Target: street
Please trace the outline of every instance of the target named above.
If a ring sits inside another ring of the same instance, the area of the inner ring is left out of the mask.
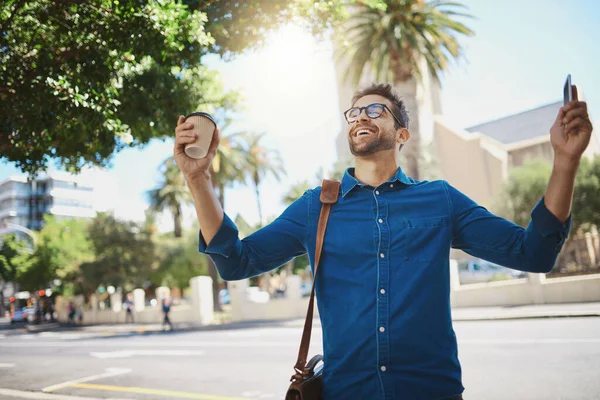
[[[180,398],[214,400],[281,399],[285,393],[296,357],[301,333],[301,321],[274,326],[238,329],[138,334],[115,337],[109,332],[68,331],[29,333],[0,329],[0,399],[34,398],[27,391],[43,391],[59,395],[74,395],[89,398],[132,399],[157,399]],[[459,355],[462,365],[466,399],[536,399],[551,400],[599,399],[600,394],[600,318],[548,318],[490,321],[454,322],[459,344]],[[311,355],[321,351],[320,326],[315,324]],[[22,391],[10,393],[7,389]]]

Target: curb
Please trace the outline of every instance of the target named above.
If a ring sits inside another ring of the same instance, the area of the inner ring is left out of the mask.
[[[464,321],[485,321],[508,320],[535,319],[554,318],[568,318],[591,317],[600,317],[600,312],[573,312],[569,313],[561,312],[552,313],[551,311],[546,313],[527,314],[515,315],[501,315],[479,316],[463,316],[453,317],[453,321],[459,322]]]
[[[59,323],[47,323],[49,324],[31,325],[29,324],[25,326],[25,329],[29,332],[43,332],[53,330],[60,327]]]
[[[131,329],[123,330],[116,329],[110,326],[98,325],[68,326],[57,323],[38,325],[27,325],[18,329],[10,329],[4,330],[5,336],[10,336],[25,333],[38,333],[51,331],[60,332],[94,332],[99,334],[98,338],[107,337],[127,337],[139,335],[173,334],[187,332],[218,331],[268,327],[304,327],[304,319],[287,319],[285,320],[258,320],[208,325],[191,325],[185,324],[172,330],[164,330],[151,325],[133,325]],[[458,322],[493,321],[535,319],[600,317],[600,311],[560,312],[549,312],[539,313],[492,313],[488,315],[453,315],[452,322]],[[317,317],[313,322],[313,327],[321,327],[320,321]],[[84,338],[89,340],[94,338]]]

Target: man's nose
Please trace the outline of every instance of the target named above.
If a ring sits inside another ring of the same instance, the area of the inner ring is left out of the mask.
[[[361,109],[357,120],[358,121],[370,121],[371,119],[367,114],[367,110],[365,109],[362,110]]]

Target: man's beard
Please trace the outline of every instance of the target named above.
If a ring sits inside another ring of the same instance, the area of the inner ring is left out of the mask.
[[[380,134],[373,138],[366,145],[362,143],[356,143],[356,138],[353,134],[349,135],[348,139],[350,150],[353,156],[368,156],[384,150],[391,150],[396,146],[396,142],[393,133],[388,131],[389,132],[380,132]]]

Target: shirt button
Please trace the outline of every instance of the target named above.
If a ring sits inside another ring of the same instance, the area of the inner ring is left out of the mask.
[[[394,185],[395,184],[390,184],[391,189]]]
[[[385,257],[384,253],[380,253],[380,257],[383,258]]]
[[[385,294],[386,290],[385,292],[385,289],[382,288],[380,291],[380,292],[382,295]]]
[[[379,223],[383,223],[383,219],[380,218],[378,221]]]
[[[383,373],[384,372],[386,371],[386,366],[381,366],[380,369]]]
[[[375,192],[377,196],[378,195],[381,193],[378,191]]]
[[[381,326],[379,329],[379,331],[383,333],[384,331],[385,333],[385,327]]]

